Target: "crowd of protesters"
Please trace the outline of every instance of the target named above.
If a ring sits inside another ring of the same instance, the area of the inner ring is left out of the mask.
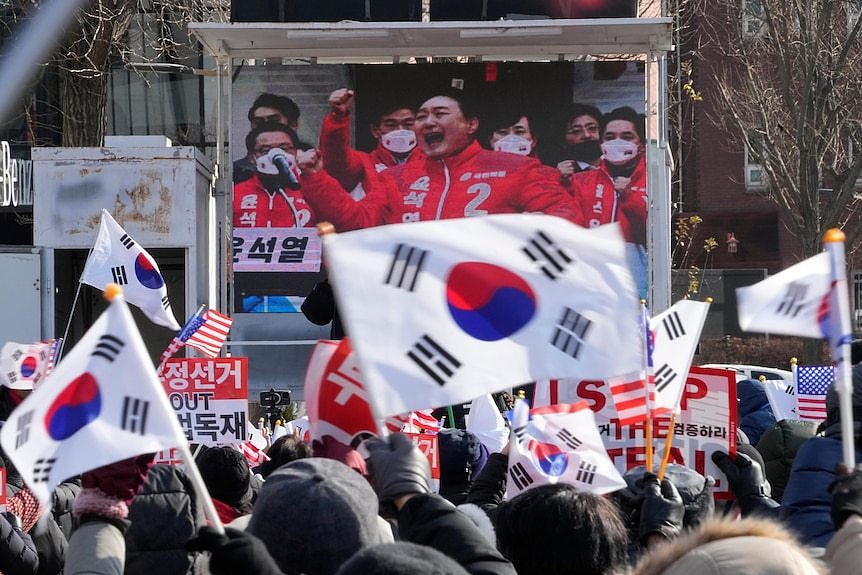
[[[662,480],[640,467],[625,473],[626,487],[603,497],[564,483],[529,488],[509,500],[505,498],[509,447],[491,454],[471,432],[458,429],[440,430],[440,494],[433,492],[428,460],[403,433],[368,439],[356,450],[316,441],[310,446],[295,435],[282,436],[267,448],[269,460],[251,469],[244,455],[230,447],[203,448],[195,459],[225,532],[210,525],[184,466],[153,464],[154,454],[143,455],[92,470],[57,487],[49,510],[42,507],[7,460],[7,507],[0,517],[0,572],[7,574],[246,573],[323,575],[339,573],[535,574],[856,573],[862,563],[862,468],[848,469],[841,464],[840,410],[834,389],[828,392],[826,420],[820,425],[788,420],[767,422],[742,416],[739,450],[734,456],[717,451],[712,458],[727,478],[734,502],[713,499],[714,480],[682,465],[669,464]],[[853,370],[855,429],[862,427],[862,364]],[[754,379],[740,386],[740,414],[756,411],[747,403],[759,400]],[[8,414],[27,392],[3,387],[0,405]],[[756,446],[746,442],[746,437],[759,437]]]

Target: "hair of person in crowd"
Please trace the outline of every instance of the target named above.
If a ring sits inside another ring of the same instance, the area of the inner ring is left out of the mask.
[[[628,534],[616,506],[602,496],[580,491],[572,485],[562,483],[531,488],[498,506],[495,525],[499,551],[514,564],[518,575],[544,575],[552,573],[559,575],[600,575],[625,567],[627,559]]]
[[[259,467],[261,475],[264,479],[283,465],[295,460],[311,457],[313,454],[311,446],[292,434],[280,437],[266,451],[267,455],[270,459],[262,463]]]
[[[255,111],[260,108],[270,108],[279,112],[287,121],[294,128],[300,117],[300,110],[297,104],[291,98],[270,93],[262,93],[255,99],[248,112],[248,119],[251,125],[262,122],[255,119]],[[262,119],[263,123],[275,120],[270,118]]]

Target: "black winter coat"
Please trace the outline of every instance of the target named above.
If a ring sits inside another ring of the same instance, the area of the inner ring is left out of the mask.
[[[191,482],[184,472],[175,466],[158,464],[152,467],[142,488],[133,500],[128,517],[131,524],[125,535],[126,545],[125,575],[179,575],[193,572],[196,555],[185,550],[186,543],[205,523],[204,512],[197,499]]]
[[[403,540],[432,547],[455,560],[473,575],[516,575],[515,569],[482,534],[469,518],[450,503],[438,495],[416,495],[405,503],[399,514],[398,525],[399,536]]]

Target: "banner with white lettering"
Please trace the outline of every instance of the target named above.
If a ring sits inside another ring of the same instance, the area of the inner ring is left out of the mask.
[[[248,359],[243,357],[219,357],[215,358],[176,358],[166,361],[162,383],[188,441],[211,446],[237,443],[246,440],[248,396]]]
[[[716,479],[714,492],[717,498],[731,498],[726,479],[711,459],[711,454],[718,449],[735,455],[737,422],[735,373],[731,371],[697,367],[691,367],[682,395],[680,410],[674,428],[670,462],[685,465],[704,475],[709,475]],[[603,381],[561,379],[550,381],[550,395],[560,403],[575,403],[580,400],[587,401],[594,413],[599,431],[609,456],[620,472],[645,464],[645,426],[641,423],[621,426],[607,383]],[[657,462],[661,460],[670,417],[658,417],[654,423],[654,445]]]
[[[440,464],[438,435],[426,433],[413,433],[403,432],[413,440],[413,442],[428,459],[431,472],[431,485],[432,489],[435,493],[439,493],[440,483]]]

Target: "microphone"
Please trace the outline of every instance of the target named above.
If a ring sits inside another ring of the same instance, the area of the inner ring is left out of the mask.
[[[286,178],[288,187],[295,190],[300,188],[300,184],[299,177],[300,173],[294,157],[283,150],[279,148],[273,148],[266,155],[279,174]]]

